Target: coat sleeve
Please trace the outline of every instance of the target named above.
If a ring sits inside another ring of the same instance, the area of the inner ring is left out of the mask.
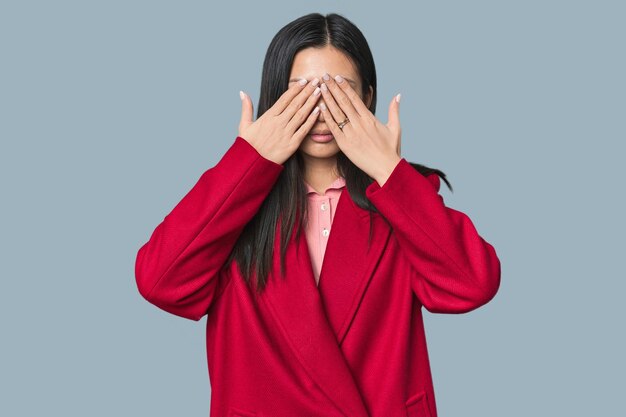
[[[440,179],[436,174],[422,175],[402,157],[382,187],[375,181],[366,188],[366,196],[391,225],[399,245],[413,268],[411,279],[412,290],[425,308],[434,313],[465,313],[484,305],[494,297],[500,285],[500,262],[493,246],[481,237],[467,214],[445,206],[443,198],[439,193]]]
[[[215,296],[217,285],[217,276],[245,226],[257,212],[285,167],[263,157],[244,139],[238,136],[216,165],[204,172],[192,188],[153,231],[148,241],[138,250],[135,266],[136,284],[141,295],[149,302],[166,311],[179,316],[197,321],[207,312]]]

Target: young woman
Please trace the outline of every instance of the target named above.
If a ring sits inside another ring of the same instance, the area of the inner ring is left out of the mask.
[[[299,18],[282,28],[273,39],[265,56],[258,114],[254,122],[252,100],[242,92],[242,117],[237,137],[216,165],[204,172],[194,186],[156,228],[136,256],[136,280],[140,294],[151,303],[172,314],[197,321],[206,315],[207,359],[212,390],[210,412],[212,417],[341,417],[437,416],[422,316],[422,307],[433,313],[464,313],[482,306],[494,297],[500,284],[500,262],[493,247],[479,235],[468,215],[446,206],[439,192],[441,176],[451,190],[443,172],[410,162],[400,156],[399,94],[391,100],[386,125],[374,116],[376,101],[376,70],[368,44],[357,27],[339,14],[313,14]]]

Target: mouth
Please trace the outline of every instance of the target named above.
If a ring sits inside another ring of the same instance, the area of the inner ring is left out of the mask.
[[[331,141],[335,138],[334,137],[330,132],[331,131],[326,131],[328,132],[311,133],[310,136],[313,141],[320,143],[326,143]]]

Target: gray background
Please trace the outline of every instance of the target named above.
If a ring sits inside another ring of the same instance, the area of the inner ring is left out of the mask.
[[[207,416],[211,396],[205,355],[204,324],[169,315],[143,300],[134,285],[135,254],[157,225],[206,170],[214,165],[236,138],[241,106],[238,91],[246,90],[257,104],[263,58],[272,36],[289,21],[310,12],[339,12],[354,22],[366,35],[376,60],[379,82],[378,117],[386,123],[388,102],[396,92],[402,92],[403,157],[446,171],[456,191],[441,189],[446,204],[469,215],[483,237],[495,246],[502,263],[502,285],[496,298],[482,308],[463,315],[424,315],[440,416],[624,416],[624,291],[624,183],[626,6],[620,1],[564,1],[314,2],[236,2],[230,5],[196,1],[108,1],[2,1],[0,8],[0,63],[1,297],[0,414],[4,416]]]

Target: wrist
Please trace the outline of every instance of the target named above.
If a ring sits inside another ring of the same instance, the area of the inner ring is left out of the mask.
[[[381,188],[383,186],[391,175],[402,159],[400,156],[396,155],[396,157],[391,159],[386,162],[381,164],[379,172],[374,176],[374,178]]]

